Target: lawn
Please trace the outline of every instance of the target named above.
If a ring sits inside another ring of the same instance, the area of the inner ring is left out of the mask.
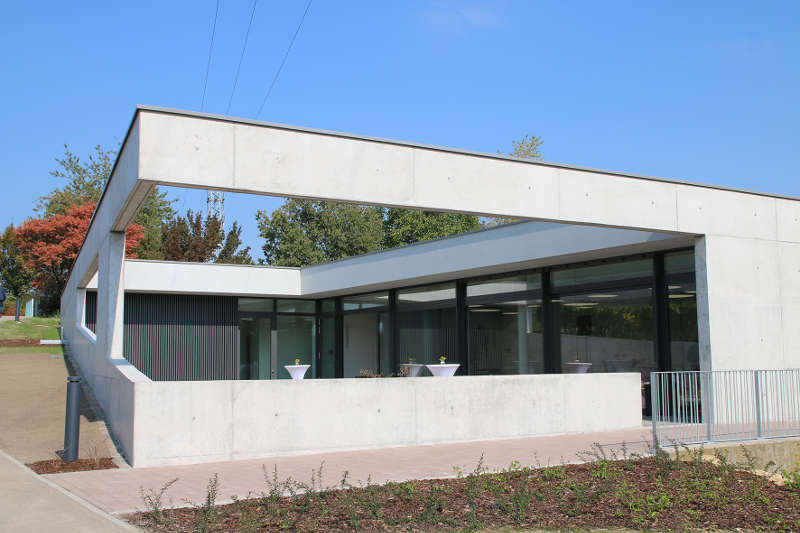
[[[337,487],[322,488],[317,480],[323,476],[312,473],[312,482],[280,481],[277,472],[264,471],[265,486],[261,494],[251,494],[228,505],[216,505],[217,476],[209,481],[205,501],[182,509],[164,509],[162,500],[170,484],[159,490],[141,491],[145,511],[126,517],[131,522],[150,531],[308,531],[331,532],[356,531],[484,531],[537,529],[576,530],[609,529],[664,530],[800,530],[800,474],[787,472],[783,487],[756,473],[752,465],[735,466],[720,452],[715,463],[703,461],[701,449],[677,460],[662,451],[654,457],[610,458],[597,455],[593,462],[546,467],[525,467],[515,464],[500,472],[484,472],[480,462],[472,473],[460,473],[456,479],[415,480],[382,485],[352,482],[345,473]]]
[[[7,340],[27,339],[40,340],[42,339],[55,340],[59,338],[57,327],[60,323],[60,318],[36,318],[25,318],[18,322],[11,320],[5,320],[0,323],[0,341]]]
[[[57,355],[63,355],[63,347],[58,345],[41,345],[39,346],[15,346],[6,347],[0,346],[0,355],[10,354],[33,353]]]

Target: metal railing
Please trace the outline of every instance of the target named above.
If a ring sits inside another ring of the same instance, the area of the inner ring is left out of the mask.
[[[680,371],[651,373],[650,387],[654,444],[665,446],[672,443],[689,444],[720,441],[728,441],[795,436],[800,436],[800,369],[781,370]]]

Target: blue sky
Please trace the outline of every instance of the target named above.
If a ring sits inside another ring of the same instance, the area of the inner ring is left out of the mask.
[[[800,1],[728,2],[399,1],[395,2],[314,0],[296,43],[260,119],[290,124],[490,152],[510,149],[510,141],[528,133],[542,136],[545,160],[652,175],[800,196],[800,133]],[[18,224],[31,215],[36,199],[62,183],[49,175],[66,142],[76,154],[87,156],[94,145],[113,146],[122,139],[137,103],[199,111],[216,0],[197,0],[190,2],[5,2],[0,39],[0,158],[3,162],[0,225]],[[306,5],[306,0],[259,0],[230,114],[253,119]],[[251,8],[252,0],[221,0],[204,112],[226,113]],[[253,212],[281,205],[277,199],[226,194],[226,215],[243,223],[245,241],[261,253]],[[205,209],[205,195],[197,191],[171,191],[179,211]]]

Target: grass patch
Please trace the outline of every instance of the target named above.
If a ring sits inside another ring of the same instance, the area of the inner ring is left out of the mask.
[[[39,346],[6,347],[0,347],[0,355],[19,354],[38,354],[63,355],[63,347],[59,345],[41,345]]]
[[[49,340],[55,340],[59,338],[57,327],[60,323],[59,318],[46,318],[36,317],[23,319],[19,323],[12,320],[5,320],[0,323],[0,341],[5,340],[28,339],[40,340],[44,339]]]
[[[379,485],[371,483],[351,483],[346,472],[337,486],[321,487],[321,474],[312,474],[311,482],[279,481],[277,472],[265,472],[265,488],[261,494],[250,494],[227,505],[214,505],[217,495],[217,475],[209,481],[205,503],[178,509],[164,509],[143,499],[148,511],[127,516],[129,521],[152,532],[229,531],[312,531],[323,532],[356,531],[519,531],[533,528],[555,530],[631,529],[642,530],[800,530],[800,491],[792,482],[780,487],[764,477],[728,462],[681,461],[662,452],[654,457],[603,458],[594,462],[549,468],[526,467],[516,463],[499,472],[486,472],[480,461],[474,471],[465,475],[461,471],[456,479],[417,480]]]

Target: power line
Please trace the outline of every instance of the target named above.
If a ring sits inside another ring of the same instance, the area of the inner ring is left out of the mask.
[[[266,93],[256,116],[256,120],[260,116],[265,104],[271,93],[283,68],[294,43],[305,19],[313,0],[309,0],[298,25],[290,42],[286,50],[282,60]]]
[[[212,28],[212,33],[210,43],[207,63],[207,67],[204,81],[201,105],[201,111],[203,111],[205,102],[206,93],[208,78],[209,76],[212,53],[214,43],[216,26],[219,10],[220,2],[221,1],[217,0],[215,13],[214,20]]]
[[[250,18],[245,37],[242,50],[236,72],[233,86],[225,114],[229,113],[232,102],[238,82],[239,75],[243,59],[246,49],[250,31],[252,24],[258,0],[254,0]]]

